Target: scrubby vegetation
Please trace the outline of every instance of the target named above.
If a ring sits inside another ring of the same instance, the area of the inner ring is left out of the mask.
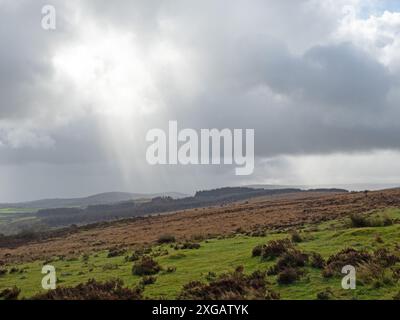
[[[263,299],[272,300],[276,300],[280,298],[279,294],[267,288],[266,276],[264,272],[256,271],[250,275],[245,275],[242,267],[238,267],[234,272],[221,274],[217,279],[213,280],[206,284],[198,281],[192,281],[185,285],[179,296],[179,299],[195,300],[258,300]]]
[[[335,297],[334,296],[333,292],[331,288],[326,288],[326,289],[322,291],[317,294],[317,299],[320,300],[331,300]]]
[[[111,248],[108,253],[108,256],[106,257],[110,258],[124,255],[126,253],[126,249],[120,248],[118,248],[114,247],[116,248]]]
[[[385,215],[381,216],[369,217],[364,214],[353,214],[350,216],[351,226],[355,228],[377,227],[389,226],[393,224],[393,221],[389,216]]]
[[[216,237],[174,243],[146,244],[129,249],[117,247],[85,254],[73,251],[67,254],[27,263],[1,264],[1,270],[5,270],[0,278],[0,299],[30,298],[49,299],[132,299],[150,298],[213,299],[278,299],[365,299],[400,299],[399,289],[400,269],[400,210],[365,213],[368,222],[387,215],[393,224],[370,227],[354,227],[349,224],[349,217],[304,225],[301,229],[301,242],[293,241],[293,227],[270,230],[266,237],[254,237],[245,234]],[[41,268],[46,263],[54,264],[57,271],[57,291],[41,292]],[[353,265],[357,272],[357,290],[343,290],[341,286],[342,268],[346,265]],[[110,297],[105,291],[100,288],[110,288]],[[193,243],[201,246],[193,250]],[[241,264],[244,268],[234,269]],[[119,284],[121,280],[128,285]],[[375,241],[378,235],[381,241]]]
[[[303,239],[299,232],[298,231],[294,231],[293,233],[292,231],[291,237],[291,241],[294,243],[299,243],[303,241]]]
[[[282,285],[287,285],[292,283],[300,279],[300,276],[304,273],[300,270],[293,268],[286,268],[279,272],[277,279],[277,282]]]
[[[143,256],[139,261],[135,262],[132,269],[132,274],[140,276],[148,275],[152,275],[157,274],[160,270],[161,272],[161,267],[158,262],[153,259],[152,258],[147,256]]]
[[[145,286],[150,285],[155,283],[157,279],[157,277],[153,276],[144,276],[140,282],[139,285],[144,287]]]
[[[13,288],[7,288],[1,291],[0,294],[0,298],[6,300],[16,300],[18,297],[21,291],[20,289],[15,286],[11,287]]]
[[[130,289],[124,286],[123,280],[112,280],[102,283],[92,279],[83,284],[80,284],[75,287],[59,287],[54,290],[50,290],[45,293],[36,295],[31,299],[35,300],[137,300],[142,299],[142,289],[138,288]]]
[[[261,255],[264,260],[270,260],[278,257],[287,252],[288,250],[293,248],[293,246],[292,242],[288,239],[282,239],[280,240],[273,240],[263,247]]]
[[[326,270],[332,271],[332,275],[335,274],[341,275],[341,271],[344,266],[349,265],[356,267],[364,263],[368,263],[372,260],[372,256],[367,252],[363,250],[358,251],[352,248],[347,248],[340,251],[340,252],[329,257],[327,261]]]

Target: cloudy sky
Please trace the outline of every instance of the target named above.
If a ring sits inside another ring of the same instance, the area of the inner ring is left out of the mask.
[[[396,0],[201,0],[145,0],[72,0],[64,1],[0,0],[0,201],[15,201],[49,197],[72,197],[108,191],[156,192],[165,191],[194,192],[194,190],[227,185],[265,183],[272,184],[321,185],[389,183],[400,183],[400,3]],[[177,120],[180,128],[255,128],[256,165],[253,176],[237,177],[233,166],[149,166],[146,161],[146,132],[152,128],[166,128],[169,120]],[[43,30],[41,8],[48,3],[56,8],[56,30]]]

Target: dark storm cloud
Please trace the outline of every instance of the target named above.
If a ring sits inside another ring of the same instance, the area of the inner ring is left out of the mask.
[[[231,167],[193,168],[155,168],[156,177],[144,176],[141,165],[145,164],[145,135],[147,129],[166,126],[169,120],[178,120],[180,128],[254,128],[256,132],[256,154],[259,167],[269,158],[282,155],[323,154],[400,148],[398,123],[400,96],[395,94],[400,89],[399,74],[389,69],[373,51],[347,39],[333,37],[343,17],[343,4],[358,4],[356,0],[247,1],[241,0],[227,1],[112,1],[100,0],[43,2],[0,0],[0,164],[26,165],[34,163],[44,165],[62,165],[67,173],[68,165],[101,166],[112,158],[111,150],[117,150],[120,156],[129,153],[133,146],[123,145],[124,132],[118,132],[113,139],[107,140],[106,116],[94,113],[96,101],[88,101],[87,91],[55,76],[56,72],[52,59],[61,47],[79,43],[81,34],[90,27],[102,34],[111,29],[117,34],[134,34],[133,41],[145,58],[154,54],[157,44],[166,43],[176,50],[185,64],[185,68],[167,64],[160,67],[150,62],[142,62],[159,94],[162,107],[153,114],[142,116],[135,133],[134,154],[138,162],[130,164],[134,180],[151,191],[161,175],[166,182],[161,186],[183,190],[187,186],[215,186],[210,182],[218,173],[220,184],[233,184]],[[54,4],[57,10],[57,31],[45,32],[40,25],[42,4]],[[75,190],[71,176],[62,190]],[[179,174],[181,169],[186,173],[177,183],[169,176]],[[113,176],[117,171],[112,163],[113,170],[104,169],[104,176]],[[288,165],[274,163],[272,170],[284,170]],[[116,132],[121,126],[117,121],[112,126]],[[164,59],[162,50],[157,58]],[[256,176],[266,172],[256,170]],[[89,181],[84,190],[91,189]],[[114,177],[115,186],[120,181]]]

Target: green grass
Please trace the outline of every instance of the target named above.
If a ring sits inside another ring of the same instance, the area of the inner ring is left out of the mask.
[[[29,208],[0,208],[0,215],[10,215],[18,213],[33,213],[38,211],[37,209]]]
[[[217,274],[234,270],[237,266],[242,265],[248,273],[257,270],[267,270],[274,262],[263,262],[258,258],[251,258],[251,252],[253,247],[259,244],[264,244],[270,240],[288,237],[289,233],[273,233],[261,238],[238,235],[231,238],[206,240],[201,243],[201,248],[197,250],[175,250],[167,245],[157,246],[152,249],[167,249],[170,254],[155,259],[165,268],[172,266],[176,267],[176,272],[172,273],[161,272],[157,277],[156,283],[146,287],[144,293],[147,298],[176,298],[184,284],[192,280],[200,280],[205,281],[207,274],[211,271]],[[400,241],[400,224],[383,227],[365,228],[351,228],[347,219],[321,223],[316,226],[305,226],[301,233],[304,239],[302,243],[297,244],[298,248],[306,252],[317,252],[326,258],[346,247],[350,247],[372,251],[382,247],[395,251],[397,245]],[[399,292],[400,288],[399,284],[385,285],[377,289],[370,285],[357,285],[357,289],[348,291],[341,288],[341,277],[326,279],[322,277],[321,270],[307,268],[305,276],[299,281],[291,285],[283,286],[277,285],[275,277],[268,277],[272,289],[280,293],[282,299],[315,299],[317,294],[329,287],[337,299],[390,299]],[[124,257],[107,258],[107,252],[100,252],[89,256],[89,260],[85,263],[81,257],[68,261],[56,260],[49,263],[55,266],[57,271],[58,285],[67,286],[73,286],[92,278],[102,281],[114,278],[120,278],[130,287],[138,284],[140,277],[131,274],[132,262],[125,262]],[[36,293],[41,292],[41,285],[43,260],[16,266],[26,272],[19,274],[7,274],[0,277],[0,289],[15,285],[23,290],[21,296],[29,297]],[[383,213],[394,219],[400,219],[400,209],[389,209]],[[378,235],[383,240],[383,244],[375,240]],[[104,269],[107,265],[112,266],[116,269],[108,270]],[[382,213],[369,213],[375,216]]]

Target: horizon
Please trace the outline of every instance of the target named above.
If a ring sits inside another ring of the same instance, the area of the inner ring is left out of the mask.
[[[111,194],[115,193],[139,195],[156,195],[176,193],[182,195],[190,197],[194,196],[199,191],[221,189],[235,187],[252,188],[254,189],[266,187],[267,189],[276,190],[286,188],[290,189],[291,188],[304,190],[321,189],[343,189],[350,192],[359,192],[367,190],[370,191],[381,191],[389,189],[395,189],[400,188],[400,183],[382,184],[368,184],[358,183],[356,184],[341,184],[331,185],[327,184],[309,185],[281,185],[261,184],[239,185],[233,185],[231,186],[223,185],[212,188],[206,189],[199,188],[192,191],[164,191],[144,193],[133,191],[104,191],[88,194],[79,194],[67,196],[59,195],[61,196],[38,198],[26,199],[15,201],[0,201],[0,205],[12,205],[47,200],[59,200],[82,199],[105,194]]]

